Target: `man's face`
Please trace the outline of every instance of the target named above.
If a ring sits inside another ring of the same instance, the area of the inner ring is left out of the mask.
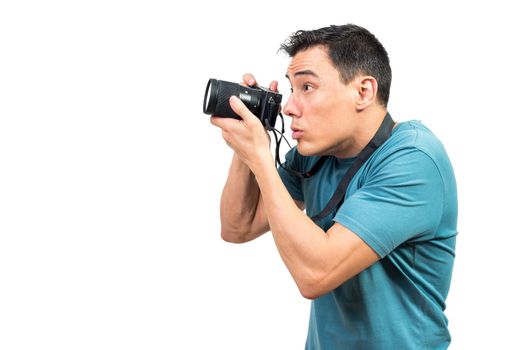
[[[297,148],[300,154],[308,156],[315,155],[332,155],[339,156],[344,155],[351,146],[356,121],[355,100],[355,93],[359,94],[352,83],[346,84],[342,83],[339,73],[332,63],[325,48],[321,46],[315,46],[299,52],[292,58],[286,75],[290,81],[292,93],[283,110],[284,113],[292,118],[291,128],[293,132],[292,137],[297,140]]]

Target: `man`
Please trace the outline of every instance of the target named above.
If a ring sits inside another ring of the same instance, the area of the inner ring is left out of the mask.
[[[282,111],[292,118],[291,128],[297,145],[288,153],[283,167],[275,169],[266,132],[258,119],[235,96],[230,99],[231,108],[244,120],[212,117],[210,122],[222,129],[224,139],[235,152],[221,201],[222,238],[227,241],[239,243],[251,241],[270,229],[279,252],[303,296],[312,300],[306,349],[446,349],[450,341],[444,309],[451,278],[455,247],[457,212],[456,186],[452,168],[443,146],[429,130],[417,121],[394,124],[387,111],[391,73],[387,52],[379,41],[366,29],[351,24],[297,32],[281,47],[292,57],[286,75],[291,85],[291,95]],[[352,167],[355,172],[341,199],[324,217],[317,217],[327,206],[340,183]],[[256,85],[255,77],[245,74],[244,84]],[[269,87],[275,91],[278,85],[274,80]],[[370,143],[379,143],[374,152]],[[320,158],[324,163],[315,167]]]

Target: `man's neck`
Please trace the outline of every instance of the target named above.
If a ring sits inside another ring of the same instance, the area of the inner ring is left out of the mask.
[[[359,120],[358,125],[354,131],[353,136],[348,144],[346,149],[335,156],[339,158],[348,158],[357,156],[366,146],[371,140],[378,130],[387,112],[388,111],[382,108],[378,108],[371,111],[366,111],[366,113],[359,116]]]

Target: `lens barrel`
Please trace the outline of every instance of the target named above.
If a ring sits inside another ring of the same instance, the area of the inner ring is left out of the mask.
[[[203,106],[203,111],[205,114],[238,119],[242,119],[231,108],[229,101],[230,96],[237,96],[247,107],[253,114],[260,118],[260,112],[261,98],[263,95],[263,91],[257,88],[246,87],[239,84],[215,79],[209,79],[206,89]]]
[[[282,100],[282,95],[262,87],[255,86],[255,87],[244,86],[239,84],[215,79],[209,79],[206,89],[203,104],[203,111],[205,114],[228,118],[243,119],[233,111],[230,105],[229,100],[231,96],[237,96],[254,115],[259,118],[263,125],[269,130],[273,128],[280,110],[280,104]]]

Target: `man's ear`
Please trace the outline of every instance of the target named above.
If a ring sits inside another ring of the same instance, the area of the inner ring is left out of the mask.
[[[358,94],[356,101],[356,106],[357,110],[361,111],[365,109],[369,106],[375,101],[378,91],[378,84],[375,78],[371,76],[361,76],[356,78],[355,82]]]

